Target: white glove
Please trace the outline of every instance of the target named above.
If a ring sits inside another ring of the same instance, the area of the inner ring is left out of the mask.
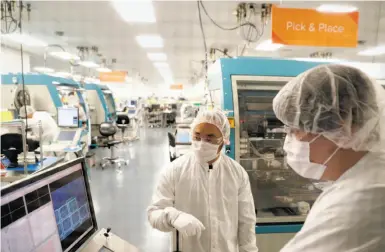
[[[196,236],[200,237],[201,233],[205,228],[203,224],[195,217],[189,214],[181,212],[179,215],[172,224],[182,235],[183,236],[193,236],[198,235]]]

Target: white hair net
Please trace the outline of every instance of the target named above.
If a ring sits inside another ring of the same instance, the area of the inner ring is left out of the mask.
[[[289,127],[298,129],[308,133],[320,134],[332,141],[339,147],[359,151],[384,151],[385,135],[385,91],[379,84],[372,80],[364,73],[358,69],[349,66],[339,65],[323,65],[312,69],[298,76],[288,83],[283,88],[273,100],[273,108],[277,118]]]
[[[25,109],[25,106],[22,106],[19,110],[19,115],[21,118],[25,118],[30,115],[34,115],[32,114],[36,111],[35,110],[32,106],[27,105]],[[24,113],[27,112],[27,114]]]
[[[200,110],[200,111],[197,116],[194,120],[191,126],[191,128],[193,131],[198,124],[207,123],[211,124],[215,126],[219,129],[222,134],[224,142],[227,146],[229,143],[230,129],[230,125],[227,117],[223,111],[219,109],[216,108],[212,110]]]

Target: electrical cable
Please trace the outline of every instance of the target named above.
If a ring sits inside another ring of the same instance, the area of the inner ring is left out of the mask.
[[[1,32],[2,34],[6,34],[15,32],[17,30],[18,22],[13,16],[13,3],[10,1],[1,1],[1,25],[2,23]],[[2,26],[4,25],[5,27]]]
[[[221,53],[229,58],[233,58],[233,56],[229,55],[227,51],[219,49],[220,48],[211,48],[212,50],[221,52]]]
[[[246,26],[250,26],[257,30],[257,27],[252,23],[248,22],[244,23],[240,23],[240,24],[234,27],[228,28],[222,26],[217,23],[208,13],[204,5],[202,0],[198,0],[198,1],[202,7],[202,8],[206,15],[214,25],[223,30],[232,31],[232,30],[236,30],[241,27]]]
[[[204,47],[205,53],[205,58],[204,63],[205,75],[204,73],[205,79],[205,87],[209,94],[210,102],[212,105],[213,103],[212,96],[210,91],[208,89],[208,75],[207,77],[208,71],[208,54],[206,38],[203,25],[202,18],[201,14],[200,1],[198,0],[197,3],[198,10],[199,22],[203,40]]]
[[[24,62],[23,55],[24,57],[23,49],[23,45],[24,44],[20,43],[20,47],[21,63],[21,77],[22,81],[23,99],[24,107],[26,119],[25,120],[26,124],[25,125],[25,136],[27,136],[28,122],[27,118],[27,113],[26,94],[25,90],[24,71]],[[19,3],[19,31],[21,35],[22,33],[22,15],[23,3],[21,0]]]

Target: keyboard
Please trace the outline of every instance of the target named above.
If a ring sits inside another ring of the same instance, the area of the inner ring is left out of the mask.
[[[46,152],[51,151],[53,152],[64,151],[64,149],[71,147],[69,144],[57,143],[52,143],[54,144],[44,145],[43,146],[43,151]]]

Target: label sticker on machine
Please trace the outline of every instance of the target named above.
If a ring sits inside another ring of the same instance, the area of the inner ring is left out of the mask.
[[[230,124],[230,128],[235,128],[235,122],[234,118],[228,118],[229,124]]]

